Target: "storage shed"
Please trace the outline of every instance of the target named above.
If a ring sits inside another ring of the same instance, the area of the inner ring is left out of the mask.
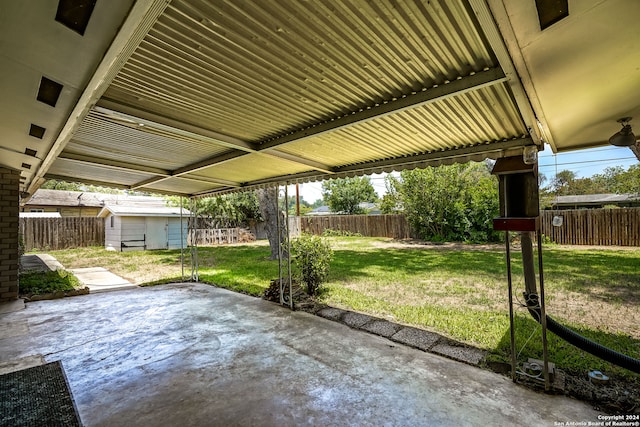
[[[105,248],[120,251],[163,249],[179,249],[187,246],[188,216],[191,213],[183,208],[181,221],[180,207],[136,207],[117,205],[106,205],[97,216],[105,219]]]

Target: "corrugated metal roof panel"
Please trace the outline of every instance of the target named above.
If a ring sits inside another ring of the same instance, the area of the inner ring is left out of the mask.
[[[125,162],[171,170],[179,166],[184,166],[195,162],[205,157],[212,156],[224,153],[227,149],[210,143],[181,135],[165,133],[160,130],[147,128],[136,123],[117,122],[106,118],[93,110],[85,119],[71,141],[65,148],[64,153],[81,154],[109,160]]]
[[[172,178],[147,185],[144,186],[144,190],[163,193],[188,194],[196,193],[206,191],[215,191],[218,189],[226,188],[223,185],[193,180],[184,178],[172,177]]]
[[[493,148],[498,141],[514,142],[503,149],[512,152],[526,143],[527,130],[512,99],[507,75],[501,70],[465,0],[446,1],[388,0],[325,2],[289,0],[215,0],[184,0],[170,4],[110,85],[95,109],[90,113],[62,155],[81,166],[92,159],[125,172],[143,168],[146,177],[130,184],[133,188],[189,194],[220,191],[283,181],[363,173],[371,170],[409,167],[437,160],[439,152],[448,160],[501,155]]]
[[[293,155],[310,156],[318,161],[338,166],[381,159],[386,159],[481,144],[522,137],[525,131],[523,123],[511,102],[508,91],[502,86],[493,86],[424,106],[376,119],[325,135],[310,138],[290,143],[278,149]]]
[[[198,171],[196,176],[202,176],[214,179],[222,179],[245,183],[273,176],[283,176],[308,171],[308,167],[285,160],[280,159],[260,153],[261,154],[250,154]]]
[[[404,1],[286,2],[264,1],[223,1],[211,2],[192,0],[172,3],[106,92],[105,97],[129,103],[237,137],[257,141],[378,103],[495,65],[489,50],[482,43],[475,26],[462,1]]]
[[[45,177],[49,176],[64,177],[69,177],[68,181],[72,181],[75,179],[88,182],[97,182],[112,183],[119,186],[132,186],[137,183],[153,177],[154,175],[140,172],[126,171],[119,171],[115,174],[113,169],[93,164],[81,164],[62,158],[57,158],[53,164]]]

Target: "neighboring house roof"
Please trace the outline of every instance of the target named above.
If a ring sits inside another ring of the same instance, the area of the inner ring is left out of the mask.
[[[331,213],[330,208],[327,206],[321,206],[319,207],[314,209],[307,213],[306,216],[326,215],[332,214]]]
[[[624,205],[640,203],[640,195],[636,194],[585,194],[578,196],[555,196],[551,202],[551,206],[594,206],[617,205]]]
[[[61,214],[58,212],[20,212],[19,215],[20,218],[61,218]]]
[[[107,205],[98,213],[97,217],[106,217],[110,215],[119,216],[138,216],[147,217],[151,216],[158,217],[180,217],[180,207],[168,207],[164,206],[160,207],[146,206],[134,206],[112,205]],[[186,216],[190,215],[190,211],[182,208],[182,215]]]
[[[593,204],[598,205],[605,204],[616,204],[640,201],[640,196],[633,194],[593,194],[589,195],[577,195],[557,196],[552,201],[552,205],[573,205],[577,204],[582,205],[586,205]]]
[[[133,206],[137,205],[148,206],[166,206],[166,202],[162,197],[142,196],[134,196],[126,194],[112,194],[72,191],[43,189],[39,189],[34,194],[25,204],[25,206],[55,206],[76,207],[80,206],[85,207],[102,207],[106,205],[124,205]]]

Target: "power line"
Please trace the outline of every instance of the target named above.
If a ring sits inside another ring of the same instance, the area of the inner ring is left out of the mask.
[[[622,157],[624,158],[603,159],[595,160],[579,161],[573,162],[557,163],[558,167],[560,165],[577,165],[591,163],[603,163],[615,161],[628,160],[632,160],[637,158],[635,157]],[[538,168],[554,167],[557,165],[555,164],[548,164],[546,165],[539,165]]]
[[[545,154],[545,152],[541,152],[539,155],[540,158],[548,158],[552,157],[569,156],[574,155],[579,151],[568,151],[570,152],[553,153],[549,154]],[[621,151],[622,147],[604,147],[602,148],[598,148],[588,149],[589,153],[609,151]]]

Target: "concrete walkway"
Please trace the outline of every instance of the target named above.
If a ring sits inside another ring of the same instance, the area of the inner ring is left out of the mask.
[[[136,288],[137,286],[118,276],[106,269],[101,267],[90,267],[88,268],[81,268],[69,269],[78,279],[83,284],[88,287],[91,293],[103,292]]]
[[[295,312],[266,301],[201,284],[166,285],[29,303],[26,309],[0,315],[1,330],[17,332],[0,338],[0,364],[26,360],[62,361],[84,426],[301,426],[308,425],[337,426],[553,426],[557,423],[597,421],[598,413],[584,403],[564,397],[537,393],[515,384],[502,376],[419,350],[303,312]]]
[[[84,286],[88,287],[90,293],[94,293],[135,288],[137,286],[111,272],[105,268],[101,267],[83,268],[69,269],[78,279]],[[20,262],[22,270],[27,271],[46,271],[48,270],[55,271],[59,269],[66,269],[54,257],[48,254],[29,254],[22,256]]]

